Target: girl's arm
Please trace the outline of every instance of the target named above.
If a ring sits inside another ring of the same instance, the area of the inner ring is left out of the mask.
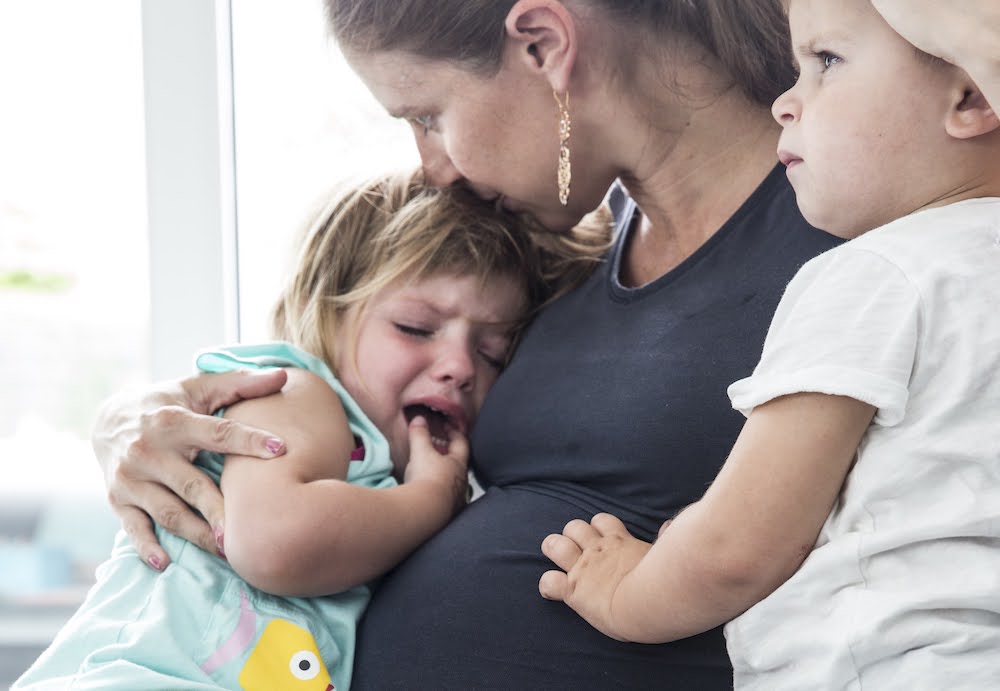
[[[226,410],[226,417],[247,425],[271,429],[286,442],[287,452],[282,459],[263,463],[251,457],[227,455],[221,483],[225,502],[225,553],[232,566],[249,584],[278,595],[311,596],[333,593],[367,581],[387,571],[448,521],[462,496],[466,474],[467,448],[464,439],[453,440],[447,457],[434,452],[425,424],[411,423],[411,466],[424,472],[407,472],[407,483],[389,489],[369,489],[345,482],[354,442],[340,398],[324,380],[307,370],[290,368],[286,387],[272,396],[240,402]]]
[[[617,640],[650,643],[670,641],[703,632],[731,620],[771,593],[794,573],[811,550],[852,465],[858,445],[875,413],[874,407],[851,398],[812,393],[782,396],[754,409],[722,470],[703,498],[680,513],[651,546],[632,537],[619,520],[602,513],[588,523],[576,520],[567,525],[562,535],[548,535],[541,549],[562,571],[545,572],[538,587],[544,598],[564,601],[597,629]]]

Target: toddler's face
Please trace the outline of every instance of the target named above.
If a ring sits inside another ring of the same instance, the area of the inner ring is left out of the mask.
[[[800,72],[796,85],[776,100],[772,113],[784,128],[778,151],[797,196],[800,209],[810,223],[842,237],[850,238],[921,208],[926,202],[925,181],[934,179],[935,160],[927,152],[948,139],[943,125],[950,106],[946,70],[924,58],[885,23],[867,0],[791,0],[789,15],[793,49]]]
[[[436,275],[421,280],[396,282],[376,294],[363,309],[357,329],[334,337],[343,338],[335,368],[344,386],[388,440],[397,476],[401,478],[409,457],[408,423],[416,414],[426,417],[436,448],[446,452],[449,438],[455,431],[467,436],[487,393],[501,371],[510,341],[510,329],[522,315],[527,303],[522,285],[512,277],[496,277],[484,282],[473,276]]]

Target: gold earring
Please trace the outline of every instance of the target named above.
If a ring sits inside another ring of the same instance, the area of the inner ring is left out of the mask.
[[[570,191],[571,171],[569,142],[571,127],[569,108],[569,91],[566,95],[565,104],[561,101],[557,92],[553,89],[553,94],[559,110],[559,133],[560,145],[557,177],[559,200],[563,206],[567,205]]]

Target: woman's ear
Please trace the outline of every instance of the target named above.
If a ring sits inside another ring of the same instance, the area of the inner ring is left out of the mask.
[[[547,78],[552,89],[560,93],[567,91],[578,48],[574,18],[559,0],[519,0],[510,10],[505,21],[505,28],[508,39],[513,42],[518,57],[529,69],[542,74]]]
[[[957,139],[969,139],[992,132],[1000,126],[1000,119],[995,109],[990,105],[977,85],[962,71],[958,69],[959,77],[955,84],[953,103],[946,120],[945,127],[948,134]]]

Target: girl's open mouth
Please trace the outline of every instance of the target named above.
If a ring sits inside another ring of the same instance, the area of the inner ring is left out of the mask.
[[[450,438],[450,431],[453,427],[450,416],[443,412],[427,405],[418,403],[405,406],[403,412],[408,424],[414,417],[421,416],[427,421],[432,443],[435,448],[439,453],[444,454],[448,453]]]

